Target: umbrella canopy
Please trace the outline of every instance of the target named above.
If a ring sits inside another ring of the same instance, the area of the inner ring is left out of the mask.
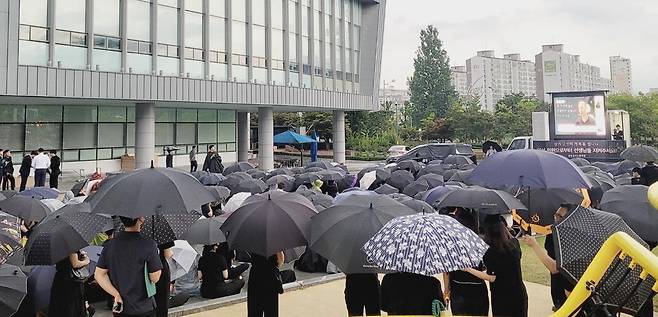
[[[311,237],[309,241],[310,248],[328,259],[344,272],[349,273],[365,273],[380,272],[378,268],[369,263],[362,247],[365,242],[382,228],[382,226],[395,217],[414,214],[413,210],[384,195],[353,195],[346,198],[340,203],[324,210],[314,217],[311,222]]]
[[[162,215],[153,215],[146,218],[141,231],[143,235],[152,239],[159,245],[175,241],[182,238],[191,226],[197,221],[200,216],[196,214],[164,214]]]
[[[364,244],[363,249],[366,254],[375,264],[383,269],[431,276],[436,274],[455,271],[471,267],[476,267],[480,264],[488,246],[476,233],[461,224],[451,217],[434,213],[432,214],[417,214],[399,217],[389,222],[376,234]]]
[[[311,217],[318,213],[310,201],[299,194],[275,191],[263,194],[255,195],[247,199],[240,208],[239,208],[228,217],[220,229],[226,234],[229,248],[249,252],[265,256],[269,256],[286,249],[306,245],[310,228]]]
[[[330,169],[334,167],[334,166],[331,162],[325,161],[315,161],[317,162],[312,162],[308,164],[307,169],[311,168],[315,168]]]
[[[482,150],[485,154],[490,148],[492,148],[497,152],[501,152],[503,149],[497,142],[490,140],[485,142],[482,145]]]
[[[28,296],[27,296],[35,311],[39,311],[48,307],[50,302],[50,296],[53,282],[56,271],[55,266],[35,266],[29,272],[27,280],[27,288]]]
[[[273,136],[273,144],[298,144],[313,143],[317,143],[316,140],[308,136],[297,133],[289,130]]]
[[[274,186],[278,188],[283,187],[282,189],[287,191],[291,191],[294,188],[295,178],[291,176],[283,174],[279,175],[276,175],[271,177],[267,179],[266,184],[271,187]]]
[[[242,180],[235,189],[236,192],[248,192],[254,194],[262,193],[266,191],[268,187],[262,180],[258,179],[248,179],[246,180]]]
[[[405,161],[398,162],[397,165],[397,169],[402,170],[406,170],[414,174],[418,173],[419,171],[423,169],[424,165],[424,164],[414,160],[403,160]]]
[[[306,173],[304,173],[296,176],[295,178],[294,187],[298,187],[305,184],[310,184],[316,180],[320,180],[320,176],[316,173],[310,172]]]
[[[326,181],[330,181],[328,180],[336,181],[341,180],[345,177],[344,176],[343,174],[337,171],[331,170],[325,170],[317,173],[321,180]]]
[[[223,209],[224,212],[229,213],[230,213],[238,209],[246,199],[247,198],[251,196],[251,193],[247,192],[241,192],[233,195],[229,199],[226,203]]]
[[[384,182],[390,178],[391,174],[390,170],[383,168],[376,168],[371,171],[366,173],[361,177],[360,182],[360,188],[365,190],[370,189],[373,185],[380,184]]]
[[[468,183],[468,178],[472,173],[473,170],[462,170],[455,172],[449,179],[449,181],[455,181],[464,183]]]
[[[430,174],[442,175],[446,171],[445,170],[442,164],[431,164],[429,165],[428,165],[418,172],[417,177],[421,177],[425,175]]]
[[[18,309],[23,299],[27,293],[27,276],[21,271],[19,267],[4,264],[0,266],[0,317],[8,317],[13,315]]]
[[[579,166],[579,167],[584,173],[597,172],[603,173],[603,169],[602,171],[599,167],[588,165],[586,166]]]
[[[228,175],[237,172],[245,172],[247,171],[255,168],[255,166],[250,163],[246,162],[237,162],[230,165],[224,169],[223,174],[224,175]]]
[[[556,261],[561,273],[574,283],[579,280],[605,241],[613,234],[619,231],[625,232],[647,248],[646,243],[626,224],[620,216],[599,210],[579,206],[562,220],[553,226],[553,237],[556,248]],[[642,283],[636,293],[635,286],[638,281],[641,270],[639,266],[634,269],[628,274],[624,274],[629,263],[628,258],[620,265],[611,267],[604,277],[607,281],[597,284],[597,291],[603,298],[607,298],[606,303],[614,305],[624,304],[622,310],[624,312],[635,315],[648,296],[651,285],[648,280]],[[629,293],[646,294],[641,300],[634,295],[624,305],[625,299]]]
[[[460,165],[474,164],[473,163],[473,161],[469,158],[465,156],[459,155],[450,155],[443,160],[443,164]]]
[[[41,199],[41,202],[49,208],[51,212],[54,211],[56,211],[66,205],[61,201],[57,199]]]
[[[377,193],[373,191],[369,191],[361,190],[355,189],[357,190],[347,191],[339,194],[334,198],[333,199],[333,204],[339,204],[349,197],[354,195],[359,196],[366,196],[377,195]]]
[[[182,239],[187,241],[191,244],[199,244],[208,245],[226,242],[226,238],[224,234],[220,229],[222,222],[218,221],[215,217],[211,218],[202,218],[197,220],[182,237]]]
[[[636,145],[628,148],[623,151],[620,155],[624,159],[633,161],[642,162],[647,162],[658,161],[658,150],[653,147],[645,145]]]
[[[217,185],[222,183],[227,178],[223,175],[218,173],[205,173],[198,178],[199,182],[205,186],[212,186]]]
[[[374,190],[377,194],[388,194],[399,193],[399,190],[396,188],[388,184],[385,184],[379,187]]]
[[[432,213],[436,211],[433,207],[424,201],[416,199],[407,199],[409,200],[405,200],[401,201],[402,204],[414,210],[419,213]]]
[[[1,212],[0,213],[0,266],[6,262],[14,253],[22,250],[20,226],[20,219],[14,216]]]
[[[443,186],[444,184],[444,179],[442,175],[434,174],[426,174],[417,178],[417,181],[426,181],[430,189],[438,186]]]
[[[274,176],[281,175],[286,175],[290,176],[294,175],[294,174],[291,169],[287,168],[278,168],[269,172],[267,176],[268,179]]]
[[[412,183],[415,179],[412,173],[408,171],[404,170],[397,170],[392,173],[390,178],[386,180],[386,183],[394,187],[402,192],[406,186]]]
[[[198,255],[197,251],[186,241],[182,240],[175,240],[172,249],[173,254],[171,258],[167,260],[170,268],[170,281],[173,281],[183,276],[189,272],[193,265],[195,260]]]
[[[452,207],[458,207],[476,209],[485,209],[494,211],[505,212],[514,209],[527,209],[523,203],[509,193],[499,190],[495,190],[478,187],[470,187],[466,188],[460,189],[447,193],[437,206],[437,208]]]
[[[233,191],[235,191],[241,181],[246,180],[253,179],[250,175],[244,172],[234,172],[226,177],[226,179],[221,182],[220,185],[228,188]]]
[[[39,200],[21,195],[15,195],[13,197],[0,201],[0,210],[9,214],[20,218],[27,221],[40,221],[48,215],[51,211],[48,207]]]
[[[631,173],[634,168],[640,168],[642,167],[640,163],[633,161],[627,160],[626,160],[619,162],[613,165],[617,168],[616,169],[610,172],[614,175],[620,175],[626,173]]]
[[[613,213],[619,215],[640,237],[646,241],[658,241],[658,230],[656,226],[658,223],[658,211],[650,203],[648,199],[648,187],[641,185],[624,185],[609,190],[604,193],[600,205],[601,210]]]
[[[410,184],[406,186],[402,192],[402,193],[411,197],[414,197],[417,193],[427,191],[430,187],[427,181],[415,181]]]
[[[252,169],[245,172],[250,175],[252,178],[256,179],[265,180],[267,176],[267,174],[263,171],[256,169]]]
[[[4,191],[0,191],[0,193],[2,196],[1,198],[0,196],[0,200],[4,200],[4,199],[12,197],[18,193],[14,190],[2,190]],[[5,198],[2,198],[3,197]]]
[[[291,263],[297,260],[306,252],[306,247],[304,246],[300,246],[302,247],[297,247],[289,249],[284,250],[284,263]]]
[[[89,179],[85,179],[77,182],[72,186],[70,190],[75,195],[73,196],[78,196],[85,187]]]
[[[26,246],[25,261],[26,265],[52,265],[67,257],[72,253],[84,248],[103,228],[110,220],[100,215],[83,212],[77,212],[74,211],[61,214],[52,219],[39,223],[34,229]]]
[[[206,186],[206,188],[210,194],[214,197],[215,201],[222,202],[226,200],[230,195],[231,191],[226,187],[222,186]]]
[[[306,198],[310,200],[316,208],[317,209],[324,209],[328,208],[333,205],[333,199],[331,196],[324,194],[319,194],[317,195],[313,195],[306,197]]]
[[[587,178],[592,185],[592,188],[600,188],[603,193],[615,187],[616,185],[614,179],[609,176],[605,173],[590,172],[586,174]]]
[[[629,174],[622,174],[614,177],[614,182],[615,180],[616,185],[631,185],[632,183],[632,176]]]
[[[587,159],[581,158],[571,158],[571,160],[575,165],[580,167],[585,166],[587,166],[591,164]]]
[[[572,189],[526,189],[518,194],[517,197],[530,210],[518,210],[517,214],[521,216],[526,223],[541,226],[548,226],[554,224],[554,214],[563,202],[577,205],[583,202],[583,196],[579,193]]]
[[[107,179],[96,193],[87,200],[92,208],[92,212],[97,213],[122,216],[133,218],[158,214],[177,213],[187,213],[200,210],[202,205],[216,200],[194,177],[185,172],[170,168],[156,168],[150,167]]]
[[[18,193],[16,194],[19,195],[29,197],[37,199],[55,199],[59,196],[59,192],[55,189],[44,187],[34,187]]]
[[[446,186],[439,186],[431,189],[427,191],[423,194],[422,199],[426,202],[430,204],[433,204],[442,199],[446,195],[451,192],[460,188],[462,187],[459,187],[448,185],[444,185]]]
[[[518,185],[523,187],[538,188],[591,188],[590,184],[582,171],[575,166],[573,162],[563,156],[546,151],[534,150],[512,150],[497,153],[489,157],[474,169],[468,179],[471,183],[489,187]]]

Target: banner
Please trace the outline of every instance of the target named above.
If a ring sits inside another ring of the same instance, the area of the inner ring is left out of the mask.
[[[551,141],[534,141],[533,143],[534,149],[547,151],[562,155],[571,158],[581,157],[591,161],[621,161],[620,154],[626,147],[625,141],[621,140],[553,140]]]

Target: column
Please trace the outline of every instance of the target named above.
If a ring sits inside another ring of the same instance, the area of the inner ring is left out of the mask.
[[[341,110],[334,110],[333,113],[333,135],[332,139],[333,143],[333,157],[335,162],[343,164],[345,163],[346,150],[345,149],[345,112]]]
[[[266,171],[273,170],[273,131],[273,113],[272,108],[263,107],[258,110],[259,115],[258,119],[259,123],[258,132],[258,157],[259,169]]]
[[[249,156],[250,144],[250,114],[247,112],[237,112],[238,138],[238,162],[244,162],[248,161]]]
[[[135,105],[136,109],[135,118],[135,169],[151,167],[151,162],[154,158],[155,154],[155,103],[139,103]]]

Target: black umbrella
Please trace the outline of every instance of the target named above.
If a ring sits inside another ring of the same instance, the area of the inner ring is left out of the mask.
[[[20,219],[14,216],[1,212],[0,213],[0,266],[6,262],[12,255],[22,249],[20,226]]]
[[[397,165],[397,169],[401,170],[405,170],[409,171],[413,174],[415,174],[422,170],[424,166],[424,164],[414,160],[403,160],[405,161],[398,162]]]
[[[253,194],[257,194],[265,192],[268,188],[268,186],[262,180],[258,179],[249,179],[245,180],[242,180],[235,189],[235,192],[249,192]]]
[[[628,148],[623,151],[620,155],[624,159],[633,161],[642,162],[647,162],[658,161],[658,150],[653,147],[645,145],[636,145]]]
[[[230,197],[231,191],[227,187],[221,186],[206,186],[206,188],[210,194],[214,197],[215,201],[222,202],[223,202]]]
[[[442,175],[446,171],[445,170],[442,164],[430,164],[432,165],[428,165],[418,172],[417,177],[421,177],[425,175],[430,174]]]
[[[482,145],[482,150],[485,154],[490,148],[493,148],[496,152],[500,152],[503,150],[502,148],[497,142],[489,140],[489,141],[484,142]]]
[[[433,188],[439,186],[443,186],[444,184],[444,179],[442,175],[436,174],[426,174],[417,178],[417,181],[426,181],[429,186],[429,188]]]
[[[143,235],[152,239],[159,245],[179,240],[198,219],[201,215],[193,214],[173,214],[153,215],[145,218],[145,222],[142,227],[141,231]]]
[[[652,206],[648,200],[648,187],[641,185],[626,185],[617,187],[604,192],[600,205],[600,209],[606,211],[619,215],[640,237],[646,241],[658,241],[658,211]]]
[[[296,175],[304,173],[304,168],[302,167],[293,167],[289,169],[291,170],[289,171],[291,171],[293,175]]]
[[[396,217],[415,213],[415,211],[384,195],[351,195],[340,203],[324,210],[313,218],[311,224],[311,238],[309,242],[310,248],[322,255],[333,263],[345,273],[369,273],[382,271],[368,261],[365,254],[361,248],[365,242],[381,229],[384,224]]]
[[[625,160],[614,164],[616,168],[613,172],[612,170],[613,175],[618,175],[626,173],[631,173],[634,168],[640,168],[642,167],[640,163],[633,161],[627,160]]]
[[[331,196],[324,194],[320,194],[316,195],[311,195],[305,198],[309,199],[318,210],[323,209],[329,208],[333,203],[333,199]]]
[[[252,169],[245,172],[251,176],[251,177],[255,179],[259,179],[263,180],[266,178],[267,174],[263,171],[256,169]]]
[[[585,173],[595,172],[604,173],[600,168],[595,166],[588,165],[586,166],[579,166],[580,169]]]
[[[444,171],[442,174],[444,180],[448,180],[449,181],[451,177],[455,174],[461,170],[457,169],[451,169],[453,168],[445,170]]]
[[[595,172],[586,173],[586,176],[592,185],[592,188],[601,188],[602,192],[605,192],[615,187],[616,185],[613,178],[605,173]]]
[[[337,171],[329,170],[325,170],[317,173],[321,180],[326,181],[327,181],[331,180],[336,181],[340,180],[344,178],[344,175]]]
[[[186,233],[182,237],[182,239],[187,241],[191,244],[199,244],[208,245],[226,242],[226,238],[224,234],[220,229],[223,222],[221,222],[215,217],[211,218],[203,218],[196,220],[196,222],[190,226]]]
[[[594,162],[590,165],[599,168],[601,171],[606,172],[610,172],[614,171],[616,167],[612,163],[600,162]]]
[[[582,203],[583,198],[582,194],[572,189],[526,189],[518,194],[517,197],[530,210],[517,210],[517,214],[521,216],[526,223],[541,226],[548,226],[554,224],[554,214],[563,202],[576,205]]]
[[[465,156],[459,155],[450,155],[443,160],[443,164],[460,165],[462,165],[473,164],[472,160],[469,158]]]
[[[334,167],[334,165],[329,162],[325,161],[316,161],[308,164],[307,169],[310,168],[314,168],[329,169]]]
[[[157,214],[182,213],[187,213],[200,210],[202,205],[216,200],[194,177],[185,172],[170,168],[156,168],[150,167],[107,179],[97,192],[88,199],[94,213],[108,214],[136,218],[142,216],[149,216]]]
[[[282,184],[292,186],[295,180],[295,178],[291,176],[285,174],[281,174],[279,175],[275,175],[267,179],[266,184],[270,186]]]
[[[318,167],[306,167],[305,169],[304,167],[304,172],[307,173],[315,173],[327,170],[326,168]]]
[[[284,175],[291,176],[294,174],[289,168],[278,168],[269,172],[267,176],[268,179],[274,176],[280,175]]]
[[[401,192],[403,191],[406,186],[412,183],[415,179],[412,173],[408,171],[404,170],[398,170],[391,173],[391,177],[386,180],[386,183],[396,188]]]
[[[310,184],[316,180],[320,179],[320,176],[315,173],[302,173],[304,174],[297,175],[295,178],[294,187],[298,187],[305,184]]]
[[[376,168],[364,174],[363,176],[359,178],[359,184],[362,189],[373,189],[380,186],[381,184],[385,182],[390,178],[392,174],[390,170],[386,168]]]
[[[585,166],[587,166],[591,164],[587,159],[581,158],[571,158],[571,160],[575,165],[580,167]]]
[[[27,221],[40,221],[48,215],[51,211],[47,205],[36,199],[19,195],[12,196],[13,197],[0,201],[0,210],[9,214],[20,218]]]
[[[306,247],[304,246],[299,246],[301,247],[296,247],[289,249],[284,250],[284,263],[291,263],[299,259],[306,251]]]
[[[464,183],[468,183],[468,177],[471,175],[472,171],[473,170],[462,170],[454,173],[449,179],[449,181],[456,181]]]
[[[317,214],[315,207],[309,200],[298,194],[274,191],[256,195],[247,198],[240,208],[239,208],[228,217],[220,229],[225,233],[230,248],[266,256],[272,255],[279,251],[299,246],[306,245],[310,228],[311,217]]]
[[[247,171],[255,168],[255,166],[247,162],[237,162],[225,168],[223,172],[224,175],[228,175],[237,172],[245,172]]]
[[[10,198],[17,194],[18,193],[14,190],[2,190],[4,191],[0,191],[0,195],[1,194],[6,198]]]
[[[70,189],[74,196],[78,196],[82,190],[87,184],[89,180],[90,179],[85,179],[75,183]]]
[[[574,283],[581,278],[603,244],[612,234],[620,231],[628,234],[644,246],[647,247],[646,243],[617,215],[595,209],[579,206],[562,220],[553,226],[553,237],[556,248],[556,261],[561,273]],[[649,290],[654,282],[647,278],[643,283],[638,283],[641,269],[638,265],[632,270],[626,270],[629,263],[629,257],[624,260],[615,260],[602,279],[596,286],[596,291],[598,299],[611,306],[623,305],[622,311],[634,315],[649,295]],[[636,291],[636,285],[640,285]]]
[[[219,185],[224,186],[228,188],[233,191],[235,191],[241,181],[246,180],[253,179],[250,175],[244,172],[234,172],[226,177],[226,179],[222,181]]]
[[[72,253],[84,248],[105,226],[111,219],[100,215],[84,212],[77,212],[73,211],[60,214],[53,218],[39,223],[34,229],[27,243],[25,255],[25,265],[52,265],[67,257]]]
[[[206,186],[212,186],[217,185],[222,183],[227,178],[223,175],[218,173],[206,173],[202,175],[198,178],[198,179],[200,183]]]
[[[388,184],[383,184],[383,185],[375,189],[374,191],[379,194],[388,194],[399,193],[399,190],[396,188]]]
[[[631,175],[626,173],[627,174],[623,174],[615,176],[614,179],[615,183],[619,186],[620,185],[631,185],[632,183],[632,177]]]
[[[409,200],[405,200],[401,201],[402,204],[414,210],[419,213],[432,213],[436,211],[433,207],[424,201],[416,199],[407,199]]]
[[[430,188],[427,182],[428,181],[415,181],[410,184],[406,186],[402,192],[402,193],[411,197],[414,197],[417,193],[421,192],[426,191]]]
[[[458,207],[476,209],[484,209],[493,210],[501,212],[505,212],[514,209],[518,210],[523,209],[527,209],[520,201],[510,194],[504,191],[488,189],[476,186],[455,190],[445,195],[441,201],[437,204],[437,208],[450,207]]]
[[[8,317],[13,315],[17,311],[27,292],[27,277],[21,270],[19,267],[5,264],[0,266],[0,317]]]

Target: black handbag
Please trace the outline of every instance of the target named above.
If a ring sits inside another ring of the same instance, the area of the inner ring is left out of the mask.
[[[85,267],[74,269],[76,268],[72,268],[69,274],[71,279],[75,282],[83,283],[89,279],[90,275],[90,274],[89,270],[87,266],[83,266]]]
[[[284,293],[283,286],[283,282],[282,278],[281,273],[278,268],[275,267],[274,270],[275,285],[274,286],[278,294],[282,294]]]

